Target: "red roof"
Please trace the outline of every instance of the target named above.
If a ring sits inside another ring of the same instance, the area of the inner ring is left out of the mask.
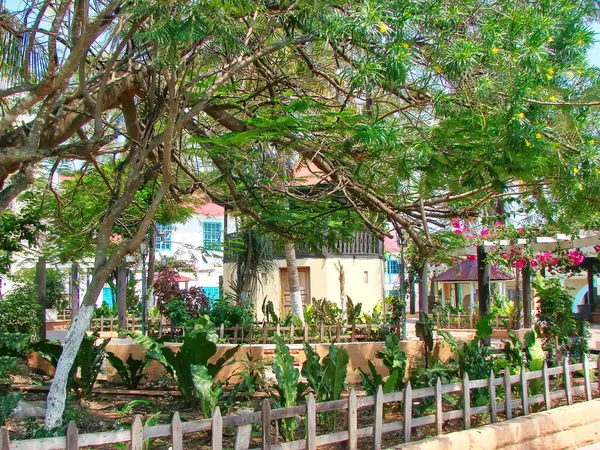
[[[460,282],[477,281],[477,261],[464,260],[460,263],[452,267],[446,271],[432,278],[432,281],[437,282]],[[512,280],[513,276],[499,269],[495,266],[491,266],[490,275],[490,280],[493,281]]]
[[[391,238],[386,236],[384,240],[384,247],[386,252],[393,253],[399,253],[400,251],[400,246],[398,245],[398,241],[394,233],[394,237]]]
[[[311,186],[326,182],[324,174],[313,162],[304,160],[297,160],[292,167],[294,178],[290,183],[291,185],[300,186]]]
[[[212,202],[208,202],[201,205],[194,205],[195,212],[200,215],[215,216],[224,216],[224,209],[223,207]]]

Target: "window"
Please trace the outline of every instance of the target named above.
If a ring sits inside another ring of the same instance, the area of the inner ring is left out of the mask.
[[[156,243],[155,249],[161,251],[172,251],[172,237],[173,225],[165,225],[157,224]]]
[[[112,291],[111,287],[107,286],[102,289],[102,302],[107,304],[112,307],[113,303],[114,305],[116,294]]]
[[[220,247],[222,230],[222,224],[218,222],[203,222],[203,237],[204,247],[207,248],[217,249]]]
[[[211,304],[215,301],[219,299],[220,295],[220,290],[218,286],[214,287],[204,287],[202,288],[206,296],[209,297]]]
[[[388,259],[387,262],[387,273],[390,274],[398,274],[399,272],[400,267],[399,262],[395,259]]]

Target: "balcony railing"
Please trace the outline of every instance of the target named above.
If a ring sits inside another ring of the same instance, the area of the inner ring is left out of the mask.
[[[342,240],[338,240],[331,248],[323,247],[320,253],[312,250],[301,242],[296,242],[296,254],[297,258],[320,257],[350,256],[359,257],[378,257],[383,258],[384,247],[383,241],[374,234],[367,230],[361,230],[353,233],[352,239],[346,241]],[[224,262],[232,262],[236,260],[236,255],[235,250],[230,249],[225,251]],[[243,241],[239,233],[232,233],[227,235],[227,242]],[[284,258],[284,251],[274,251],[272,254],[274,259]],[[240,248],[240,245],[231,245],[232,248]]]

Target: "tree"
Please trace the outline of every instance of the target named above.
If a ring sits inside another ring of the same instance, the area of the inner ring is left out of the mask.
[[[291,240],[285,243],[285,254],[288,278],[290,301],[293,315],[299,319],[302,325],[305,323],[303,309],[303,304],[301,294],[297,263],[296,258],[296,252],[294,244]]]
[[[59,160],[77,160],[103,178],[106,164],[115,166],[115,179],[105,178],[110,195],[97,228],[93,277],[81,311],[72,325],[49,397],[47,427],[58,425],[64,401],[64,382],[102,284],[127,253],[136,250],[164,197],[174,202],[198,190],[289,241],[308,237],[325,242],[346,234],[357,217],[380,237],[387,233],[386,223],[410,237],[423,257],[431,256],[438,247],[431,229],[443,228],[453,216],[472,216],[499,198],[516,198],[540,209],[549,223],[571,226],[576,209],[588,225],[598,224],[599,180],[596,174],[598,75],[584,60],[594,36],[587,24],[597,12],[594,1],[525,3],[502,0],[484,4],[469,0],[456,5],[436,0],[402,2],[377,0],[340,3],[326,0],[268,3],[239,0],[235,2],[93,2],[29,2],[23,11],[2,16],[2,45],[10,57],[0,68],[10,85],[0,93],[5,113],[0,120],[0,212],[33,182],[33,168],[49,162],[52,170]],[[132,232],[120,245],[111,247],[108,240],[141,189],[149,183],[157,183],[152,200]],[[314,166],[313,175],[322,181],[309,190],[278,169],[282,157]],[[201,159],[211,160],[215,171],[198,171]],[[18,117],[29,111],[33,114],[25,123]]]

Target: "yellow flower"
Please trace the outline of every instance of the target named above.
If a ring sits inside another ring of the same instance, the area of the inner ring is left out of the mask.
[[[522,112],[518,113],[517,112],[516,116],[521,119],[523,119],[525,116],[526,115]]]
[[[579,172],[579,170],[577,167],[573,169],[573,173],[576,174],[580,173]]]
[[[574,77],[574,73],[572,71],[568,71],[566,74],[569,78],[573,78]]]
[[[577,70],[576,72],[579,76],[580,74],[581,76],[582,72],[581,70]]]
[[[441,73],[442,72],[442,68],[439,66],[437,66],[436,65],[435,70],[437,73]]]
[[[409,48],[409,44],[407,42],[403,42],[402,45],[403,48],[407,49]]]
[[[549,41],[550,43],[554,41],[555,40],[551,37],[549,37],[548,39],[548,43]]]
[[[389,25],[388,27],[385,23],[381,22],[379,26],[379,28],[380,32],[384,34],[388,32],[389,30]]]
[[[600,168],[596,168],[595,171],[597,174],[600,174]]]
[[[585,190],[584,189],[582,184],[578,184],[578,189],[581,191]]]
[[[495,47],[493,49],[492,47],[492,51],[491,49],[492,54],[497,54],[499,51],[499,49]]]
[[[553,95],[549,97],[549,101],[556,101],[557,99],[557,97]]]
[[[536,133],[536,135],[535,135],[537,139],[541,139],[542,138],[542,134],[540,133]]]
[[[595,144],[595,140],[593,139],[592,139],[588,141],[590,145],[594,145]]]
[[[525,139],[525,143],[527,147],[530,147],[531,146],[531,142],[529,140]]]

